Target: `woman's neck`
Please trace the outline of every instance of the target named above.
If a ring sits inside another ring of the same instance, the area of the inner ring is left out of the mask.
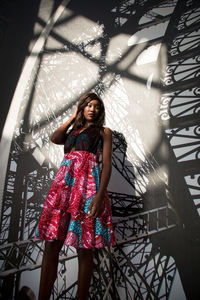
[[[95,123],[93,122],[86,122],[82,128],[87,128],[93,125],[95,125]]]

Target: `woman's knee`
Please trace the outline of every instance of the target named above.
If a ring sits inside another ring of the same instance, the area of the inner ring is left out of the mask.
[[[63,245],[63,241],[60,241],[57,240],[53,241],[49,241],[45,242],[45,249],[44,254],[48,256],[58,255]]]
[[[88,259],[93,259],[93,249],[89,249],[79,248],[77,250],[78,258],[81,259],[85,259],[90,258]]]

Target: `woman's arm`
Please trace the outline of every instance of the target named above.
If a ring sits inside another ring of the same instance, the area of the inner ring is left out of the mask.
[[[66,137],[66,133],[68,129],[74,122],[76,118],[77,112],[77,106],[73,114],[67,121],[54,131],[50,138],[51,142],[55,143],[56,144],[64,144],[65,142]]]
[[[89,209],[89,213],[88,217],[96,218],[100,213],[102,204],[109,181],[111,173],[112,165],[112,132],[109,128],[105,128],[103,134],[103,143],[102,164],[102,170],[100,182],[100,186],[99,190],[94,198],[91,203]]]

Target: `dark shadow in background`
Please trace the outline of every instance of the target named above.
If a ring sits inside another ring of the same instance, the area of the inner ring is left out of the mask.
[[[125,180],[130,187],[129,191],[126,193],[109,192],[109,196],[111,200],[112,206],[112,213],[114,217],[126,217],[143,211],[143,206],[142,195],[138,196],[135,195],[135,186],[134,181],[135,179],[134,168],[131,162],[128,161],[126,152],[127,150],[127,143],[125,138],[123,134],[119,132],[114,130],[112,133],[113,137],[113,145],[112,164],[112,168],[118,171],[119,177],[115,172],[115,181],[117,186],[122,185],[121,178]],[[122,186],[120,190],[124,190]],[[129,192],[132,191],[132,193]]]
[[[33,30],[38,16],[38,12],[41,0],[32,0],[28,1],[24,0],[19,1],[11,0],[2,0],[0,4],[0,41],[1,45],[0,50],[0,63],[1,101],[1,109],[0,132],[0,136],[2,135],[2,131],[17,83],[19,79],[22,69],[25,60],[28,55],[30,43],[34,36]]]
[[[34,0],[28,1],[24,0],[20,1],[10,0],[3,0],[0,4],[1,11],[0,14],[0,40],[1,44],[0,51],[0,66],[1,74],[0,72],[1,92],[1,109],[0,132],[0,136],[1,136],[3,128],[15,89],[21,73],[23,65],[29,51],[30,42],[31,42],[34,35],[33,29],[37,19],[40,4],[40,0]],[[1,294],[4,299],[11,299],[13,291],[13,280],[14,276],[10,276],[3,282]]]

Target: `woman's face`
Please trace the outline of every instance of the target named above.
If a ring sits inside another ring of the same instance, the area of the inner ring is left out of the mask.
[[[86,106],[84,109],[84,115],[86,122],[94,122],[98,118],[100,111],[100,104],[98,100],[91,100]]]

